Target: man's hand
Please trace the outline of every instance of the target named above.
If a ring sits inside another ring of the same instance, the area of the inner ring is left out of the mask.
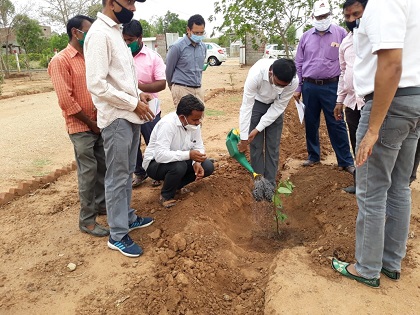
[[[360,166],[364,164],[364,163],[367,159],[372,153],[373,146],[374,146],[377,140],[379,135],[368,129],[368,130],[359,145],[358,149],[356,153],[356,166]]]
[[[149,107],[147,103],[146,103],[141,100],[140,99],[135,110],[134,111],[139,117],[141,119],[147,121],[151,121],[153,120],[155,116],[152,111]],[[145,94],[148,95],[150,94]]]
[[[248,138],[248,143],[250,143],[254,140],[255,136],[260,132],[256,129],[253,129],[249,135]]]
[[[95,121],[91,121],[91,125],[90,123],[89,128],[96,134],[100,134],[101,132],[97,125],[97,122]]]
[[[193,167],[196,177],[195,181],[202,179],[204,176],[204,170],[202,166],[201,167],[201,163],[195,163],[194,162]]]
[[[297,102],[299,102],[301,98],[301,92],[294,92],[294,95],[293,96]]]
[[[154,98],[153,97],[151,94],[142,92],[141,94],[140,92],[140,100],[145,103],[147,103]]]
[[[197,150],[191,150],[190,153],[190,159],[196,162],[204,162],[206,159],[206,154],[204,154]]]
[[[342,120],[343,118],[343,109],[344,105],[341,103],[336,103],[336,105],[334,109],[334,116],[336,120]]]
[[[247,149],[248,144],[248,140],[242,140],[238,143],[237,148],[238,146],[238,151],[242,153],[246,151]]]

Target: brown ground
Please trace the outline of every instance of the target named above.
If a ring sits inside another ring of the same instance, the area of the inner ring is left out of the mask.
[[[349,260],[354,259],[354,223],[358,211],[354,196],[343,193],[341,188],[351,184],[351,176],[337,170],[323,125],[321,135],[325,160],[322,165],[307,169],[298,166],[306,158],[303,127],[298,123],[295,107],[291,106],[287,109],[281,145],[281,179],[289,177],[296,187],[292,195],[285,199],[284,212],[289,216],[278,237],[275,232],[272,206],[267,203],[255,203],[251,197],[252,178],[236,161],[229,158],[224,143],[227,132],[236,126],[241,97],[239,90],[242,86],[248,69],[239,67],[233,59],[219,67],[208,68],[203,81],[208,95],[215,94],[209,89],[226,88],[206,102],[207,111],[203,132],[208,155],[216,159],[216,174],[202,181],[191,185],[192,193],[181,196],[178,206],[165,211],[158,206],[159,188],[152,188],[149,181],[134,191],[132,205],[141,215],[153,215],[157,221],[150,227],[132,232],[131,236],[143,246],[146,254],[133,260],[107,248],[105,239],[94,238],[80,232],[77,225],[78,211],[76,172],[63,176],[59,180],[0,207],[1,246],[0,289],[0,314],[284,314],[324,314],[332,311],[339,314],[418,314],[420,293],[418,265],[420,247],[417,235],[420,224],[419,187],[415,182],[413,188],[413,212],[407,256],[404,261],[402,279],[398,284],[382,278],[381,289],[375,290],[339,277],[328,267],[331,256]],[[46,174],[73,161],[72,147],[65,132],[54,92],[44,73],[37,73],[33,82],[20,77],[6,82],[0,105],[0,155],[2,163],[0,178],[0,192],[16,186],[22,180]],[[164,114],[172,110],[169,92],[165,91],[162,95]],[[78,268],[71,273],[66,267],[72,261]],[[100,217],[99,222],[106,223],[106,217]]]

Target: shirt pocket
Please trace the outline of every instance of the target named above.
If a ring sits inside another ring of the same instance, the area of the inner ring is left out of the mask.
[[[334,61],[339,59],[339,47],[334,47],[330,46],[326,48],[325,53],[325,58],[329,60],[333,60]]]

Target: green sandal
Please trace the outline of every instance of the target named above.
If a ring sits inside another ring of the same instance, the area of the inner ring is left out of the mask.
[[[340,261],[333,257],[331,265],[334,270],[338,272],[345,277],[349,278],[373,288],[379,288],[380,284],[380,280],[379,278],[367,279],[363,277],[354,275],[348,272],[347,267],[351,264],[344,262]]]
[[[400,272],[396,271],[391,271],[383,267],[381,270],[381,273],[390,279],[394,281],[399,281],[400,277]]]

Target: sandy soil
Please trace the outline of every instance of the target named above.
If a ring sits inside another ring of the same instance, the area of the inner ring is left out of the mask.
[[[132,232],[131,236],[144,247],[145,255],[134,260],[107,249],[105,240],[91,237],[78,231],[78,202],[76,176],[73,172],[46,186],[0,207],[0,238],[1,263],[0,272],[0,314],[245,314],[324,314],[332,312],[340,314],[418,314],[420,289],[419,258],[420,195],[418,182],[413,184],[413,212],[407,254],[400,283],[382,279],[380,290],[374,290],[338,276],[329,267],[330,258],[334,256],[349,260],[354,259],[354,224],[358,209],[353,195],[344,194],[341,189],[352,182],[349,174],[338,171],[328,143],[324,124],[321,131],[324,157],[323,164],[306,170],[299,165],[306,158],[303,126],[298,123],[296,110],[292,105],[287,108],[281,146],[281,168],[278,179],[289,177],[296,187],[292,195],[285,199],[284,211],[289,217],[281,227],[281,237],[275,234],[272,205],[264,202],[256,203],[251,196],[252,178],[236,161],[228,157],[224,142],[227,132],[236,125],[241,98],[240,91],[248,69],[239,67],[236,60],[229,60],[226,64],[208,69],[203,77],[207,95],[217,94],[206,102],[206,115],[203,132],[208,155],[217,160],[215,174],[200,182],[191,184],[191,194],[179,196],[179,205],[165,211],[158,206],[159,188],[152,188],[149,181],[133,191],[133,206],[142,215],[153,215],[157,221],[150,227]],[[44,73],[38,73],[31,82],[24,78],[9,79],[3,87],[4,95],[0,102],[0,156],[3,163],[0,178],[0,192],[16,186],[19,181],[48,173],[73,161],[73,153],[51,85]],[[169,91],[161,94],[164,114],[172,110]],[[71,262],[78,266],[72,273],[66,266]],[[99,221],[106,224],[106,217],[102,216]]]

